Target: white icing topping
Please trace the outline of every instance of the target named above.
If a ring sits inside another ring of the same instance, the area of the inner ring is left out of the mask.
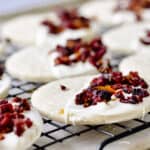
[[[115,101],[111,101],[108,103],[101,102],[96,105],[93,105],[89,107],[85,108],[81,105],[76,105],[75,102],[75,98],[76,94],[80,93],[82,90],[88,87],[90,82],[95,76],[83,76],[85,77],[80,77],[64,79],[49,83],[49,84],[45,85],[36,91],[34,93],[31,100],[34,107],[35,107],[42,113],[51,119],[56,120],[62,122],[74,124],[93,124],[91,125],[97,124],[101,124],[117,122],[129,120],[135,118],[140,117],[143,115],[143,111],[144,109],[146,114],[149,110],[150,106],[150,98],[148,97],[144,98],[144,102],[137,104],[128,104],[122,103],[117,100]],[[64,91],[60,89],[60,85],[64,85],[70,90]],[[64,110],[64,114],[57,113],[63,108]]]
[[[82,75],[89,74],[93,74],[98,73],[97,69],[91,64],[88,62],[79,62],[69,65],[69,66],[61,64],[59,65],[55,65],[54,61],[57,56],[58,56],[57,52],[55,52],[51,54],[49,58],[51,65],[51,70],[55,77],[58,78],[73,76]]]

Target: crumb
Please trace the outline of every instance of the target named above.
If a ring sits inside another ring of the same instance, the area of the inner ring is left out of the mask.
[[[60,85],[61,90],[65,91],[69,89],[65,86],[63,85],[62,85]]]

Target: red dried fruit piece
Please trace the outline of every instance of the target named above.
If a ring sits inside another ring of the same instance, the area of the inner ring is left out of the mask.
[[[25,122],[28,128],[29,128],[34,124],[32,122],[28,117]]]
[[[61,90],[65,91],[69,89],[64,85],[60,85]]]
[[[30,110],[30,106],[27,100],[16,97],[17,98],[12,99],[12,101],[10,102],[6,100],[2,100],[0,103],[0,136],[0,140],[2,140],[6,137],[5,136],[6,133],[15,132],[16,135],[21,136],[24,132],[26,129],[31,127],[33,123],[32,122],[29,118],[25,117],[23,113],[24,111],[28,111]]]
[[[66,10],[62,9],[58,11],[58,15],[61,20],[64,21],[76,18],[76,17],[78,14],[77,9],[73,9],[69,11],[70,10]]]
[[[0,100],[0,105],[5,104],[9,103],[8,102],[7,100],[3,99]]]
[[[141,88],[147,88],[148,86],[148,84],[141,78],[140,77],[137,72],[130,72],[129,75],[125,76],[124,79],[127,83],[128,81],[128,84],[130,84],[134,86],[138,86],[139,85],[143,87]]]
[[[12,128],[9,130],[12,130],[13,122],[11,118],[11,114],[9,113],[7,113],[0,116],[0,129],[4,131],[4,130],[8,129],[5,127]]]
[[[70,29],[74,30],[84,28],[89,28],[90,26],[90,20],[82,16],[80,16],[76,10],[62,10],[58,12],[58,16],[60,20],[60,24],[58,25],[54,24],[53,22],[49,20],[45,20],[41,22],[41,24],[48,27],[49,29],[49,33],[56,34],[58,34],[62,32],[66,29]]]
[[[96,105],[99,102],[108,102],[112,100],[113,97],[113,100],[118,100],[123,103],[137,104],[142,102],[144,97],[150,96],[149,95],[149,93],[147,89],[148,87],[147,83],[139,76],[137,72],[130,72],[127,76],[123,76],[121,72],[112,72],[110,73],[104,74],[99,77],[95,78],[91,81],[90,86],[86,89],[84,90],[80,93],[76,95],[75,102],[78,105],[83,105],[84,107],[88,107],[92,105]]]
[[[110,64],[109,60],[105,60],[105,61],[102,59],[106,52],[106,48],[103,44],[100,38],[95,38],[97,39],[94,39],[90,42],[84,42],[80,39],[69,39],[67,42],[66,46],[62,46],[58,45],[56,49],[56,50],[59,55],[59,56],[55,58],[55,65],[59,65],[61,64],[66,65],[70,65],[77,62],[83,62],[83,63],[87,61],[93,65],[95,67],[96,67],[99,72],[111,72],[112,70],[112,68]]]
[[[61,20],[61,25],[66,28],[74,29],[87,28],[89,27],[89,24],[90,20],[84,17],[79,15],[76,9],[71,9],[73,10],[63,10],[59,11],[58,15]]]
[[[142,16],[141,14],[144,8],[145,9],[150,8],[150,1],[148,0],[120,0],[119,2],[118,0],[118,5],[116,6],[115,11],[129,10],[130,11],[134,12],[135,15],[137,20],[138,21],[142,20]]]
[[[14,120],[15,130],[15,134],[19,136],[20,136],[24,133],[25,129],[25,125],[24,120],[20,119],[16,119]]]
[[[44,20],[42,23],[42,25],[47,26],[49,30],[49,33],[56,34],[60,33],[65,30],[64,29],[63,27],[59,25],[55,25],[54,23],[49,20]]]
[[[123,93],[120,89],[119,91],[115,92],[114,96],[119,99],[120,99],[121,103],[124,99],[125,101],[125,98]]]
[[[121,82],[123,77],[122,73],[120,72],[112,72],[112,77],[111,75],[112,81],[113,82],[116,84]]]
[[[3,134],[0,134],[0,141],[4,139],[4,138]]]
[[[0,114],[6,113],[9,112],[11,112],[9,113],[13,112],[13,106],[9,103],[5,103],[7,104],[1,104],[0,107]]]
[[[18,104],[14,106],[15,111],[20,112],[21,112],[25,111],[30,110],[30,104],[29,104],[27,99],[21,99],[20,101],[20,98],[13,99],[13,101],[17,103],[19,103]],[[17,101],[18,101],[19,102],[17,102]]]
[[[22,99],[20,97],[16,97],[12,99],[12,101],[18,103],[22,101]]]

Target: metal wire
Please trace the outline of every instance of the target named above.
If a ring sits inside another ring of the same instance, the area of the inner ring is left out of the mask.
[[[56,144],[57,143],[63,142],[63,141],[76,136],[80,136],[82,134],[93,130],[99,133],[100,134],[106,135],[107,138],[101,143],[100,144],[100,148],[98,149],[102,150],[105,148],[104,147],[113,142],[114,142],[119,139],[130,135],[143,130],[150,127],[150,121],[146,121],[139,119],[135,119],[133,120],[137,125],[133,127],[128,127],[126,124],[122,123],[117,123],[112,125],[108,125],[88,126],[84,126],[84,128],[80,130],[74,132],[69,128],[75,128],[70,125],[66,125],[50,120],[46,118],[43,118],[45,128],[48,130],[43,132],[39,140],[37,141],[43,141],[43,139],[46,141],[48,141],[41,145],[40,146],[39,142],[35,143],[32,147],[33,150],[44,150],[52,145]],[[30,97],[33,91],[41,85],[30,82],[26,83],[26,82],[19,81],[15,79],[12,79],[12,86],[9,93],[8,97],[13,97],[17,96],[30,99]],[[114,126],[115,127],[117,131],[119,127],[121,130],[121,132],[119,133],[113,133]],[[62,137],[55,137],[55,134],[61,132],[59,131],[63,131],[62,133]]]
[[[83,127],[77,130],[73,131],[72,128],[77,128],[70,125],[66,125],[50,120],[46,118],[43,118],[44,124],[44,128],[40,138],[36,143],[32,145],[31,149],[34,150],[44,150],[55,144],[60,143],[68,139],[79,136],[90,131],[95,131],[101,135],[105,135],[106,137],[102,143],[100,143],[99,150],[103,150],[107,145],[118,140],[122,138],[141,131],[145,129],[150,127],[150,120],[146,121],[142,119],[135,119],[130,121],[130,122],[134,122],[134,126],[130,127],[125,123],[118,123],[110,125],[87,126],[83,126]],[[14,79],[12,79],[12,86],[9,92],[8,98],[9,96],[9,98],[17,96],[24,98],[30,99],[32,92],[40,86],[42,84],[37,84],[30,82],[24,82]],[[60,133],[58,132],[62,132],[60,137],[55,136],[55,134]],[[114,61],[114,66],[118,66],[118,61]],[[0,61],[2,63],[3,63],[7,57]],[[40,141],[45,141],[41,143]],[[150,116],[150,112],[148,115]],[[115,132],[114,133],[114,129],[115,129]],[[116,132],[116,131],[120,131],[118,132]]]

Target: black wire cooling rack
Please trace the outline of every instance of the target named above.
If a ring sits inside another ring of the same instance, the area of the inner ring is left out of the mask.
[[[40,138],[36,143],[32,145],[31,150],[46,150],[46,149],[50,150],[52,145],[59,143],[60,143],[66,140],[74,137],[79,136],[93,130],[97,132],[100,136],[103,135],[106,137],[103,142],[100,143],[99,150],[103,150],[107,145],[118,140],[122,138],[141,131],[150,127],[150,119],[149,120],[140,119],[136,119],[132,120],[127,123],[117,123],[110,125],[106,125],[88,126],[84,126],[80,128],[77,129],[79,130],[72,130],[76,128],[75,126],[61,124],[57,122],[50,120],[46,118],[43,118],[44,124],[43,133],[42,133]],[[30,99],[32,92],[40,86],[42,86],[40,84],[36,84],[31,82],[24,82],[14,79],[12,79],[12,85],[8,96],[9,98],[17,96],[24,98]],[[58,134],[56,133],[61,133],[61,137],[56,136],[54,136]],[[150,113],[148,114],[149,118],[150,118]],[[132,125],[128,126],[130,125],[132,121]],[[115,133],[114,131],[115,128]]]
[[[50,147],[54,145],[54,144],[61,143],[68,140],[69,139],[80,136],[80,135],[85,134],[91,131],[96,131],[99,135],[101,139],[102,134],[105,137],[102,142],[99,143],[99,150],[103,150],[105,147],[111,143],[133,134],[144,130],[150,127],[150,113],[148,113],[146,117],[146,119],[134,119],[128,122],[121,123],[117,123],[110,125],[106,125],[88,126],[90,125],[79,127],[68,125],[61,124],[57,122],[50,120],[46,118],[43,118],[44,126],[43,131],[40,138],[39,139],[35,144],[34,143],[30,149],[31,150],[47,150],[54,149]],[[11,98],[17,96],[24,98],[30,99],[32,92],[40,86],[42,85],[31,82],[24,82],[19,80],[13,79],[12,80],[12,84],[11,88],[9,92],[8,98]],[[7,54],[3,57],[5,58],[0,58],[0,64],[4,64],[4,63],[8,56],[12,54],[17,49],[15,46],[11,45],[12,46],[8,47]],[[119,57],[114,60],[112,60],[113,65],[117,68],[119,61],[123,57]]]

